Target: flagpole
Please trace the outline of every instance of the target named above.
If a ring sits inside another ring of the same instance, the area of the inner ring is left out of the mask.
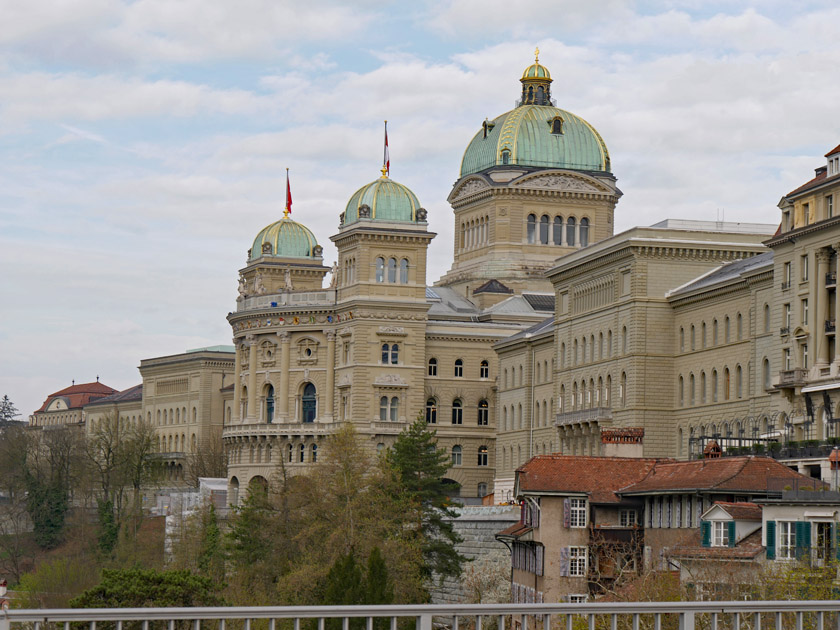
[[[290,196],[289,170],[287,166],[286,171],[286,181],[287,185],[286,196],[286,203],[284,213],[284,218],[288,218],[291,211]]]
[[[384,122],[384,136],[383,159],[383,165],[381,171],[383,177],[389,177],[390,173],[390,163],[388,142],[387,129],[387,119]]]

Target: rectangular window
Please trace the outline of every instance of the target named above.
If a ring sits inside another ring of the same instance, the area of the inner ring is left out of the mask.
[[[634,527],[637,523],[637,512],[634,510],[621,510],[619,517],[620,522],[620,526],[625,527]]]
[[[584,604],[588,602],[588,594],[569,594],[568,599],[569,603],[579,603]]]
[[[729,546],[729,538],[728,534],[729,530],[727,521],[712,521],[712,546],[717,547],[725,547]]]
[[[792,311],[790,303],[785,303],[783,309],[784,307],[784,316],[785,326],[789,331],[791,326],[792,320]]]
[[[802,369],[809,369],[809,359],[808,344],[802,344]]]
[[[777,556],[778,559],[793,559],[795,556],[795,522],[785,522],[783,521],[778,523],[779,535],[779,544]]]
[[[802,323],[804,325],[808,325],[809,317],[809,305],[807,297],[806,299],[802,299],[801,303]]]
[[[801,256],[801,280],[806,282],[809,278],[809,258],[807,254]]]
[[[785,262],[783,268],[783,288],[789,288],[791,281],[791,262]]]
[[[570,527],[575,528],[584,528],[586,525],[586,499],[580,499],[572,498],[570,501]]]
[[[826,201],[826,218],[833,218],[833,195],[829,195],[825,197]]]
[[[790,348],[785,348],[783,352],[783,361],[784,369],[787,371],[792,369],[792,361],[791,352]]]
[[[585,577],[587,573],[588,548],[585,545],[580,547],[569,547],[569,575],[573,577]]]

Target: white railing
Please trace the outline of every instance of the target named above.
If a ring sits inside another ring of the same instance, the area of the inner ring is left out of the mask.
[[[237,303],[237,312],[261,309],[268,309],[295,306],[315,306],[334,305],[336,301],[336,289],[324,289],[315,291],[288,292],[247,297]]]
[[[390,630],[397,630],[399,619],[414,619],[416,630],[431,630],[435,627],[456,630],[463,627],[480,630],[487,621],[495,622],[497,630],[510,630],[515,627],[525,630],[574,630],[584,623],[589,630],[599,628],[640,630],[641,627],[662,630],[663,623],[678,624],[678,630],[694,630],[698,626],[715,630],[761,630],[763,623],[768,630],[828,630],[840,628],[840,601],[665,602],[558,604],[494,604],[362,606],[286,607],[244,607],[12,610],[0,612],[0,630],[32,629],[37,630],[70,629],[83,623],[93,630],[100,624],[120,630],[128,623],[143,630],[168,629],[182,628],[184,621],[191,622],[192,630],[215,627],[219,630],[226,630],[226,626],[250,630],[254,621],[263,620],[258,627],[277,630],[278,620],[283,627],[300,630],[302,620],[316,620],[318,630],[324,630],[326,619],[340,619],[342,630],[349,630],[351,619],[364,620],[365,630],[373,630],[375,618],[388,620]]]

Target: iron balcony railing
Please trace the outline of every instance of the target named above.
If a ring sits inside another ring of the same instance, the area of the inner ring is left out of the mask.
[[[115,609],[64,609],[10,610],[0,612],[0,630],[52,630],[77,628],[83,625],[92,630],[99,626],[120,629],[137,627],[143,630],[175,630],[189,624],[192,630],[207,628],[251,630],[252,625],[269,630],[284,628],[300,630],[303,621],[315,620],[318,630],[324,630],[327,619],[340,619],[342,630],[349,630],[351,619],[364,620],[365,630],[373,630],[376,619],[386,619],[390,630],[397,630],[400,620],[414,620],[416,630],[469,628],[479,630],[488,622],[495,623],[497,630],[510,630],[516,627],[526,630],[572,630],[581,626],[575,621],[585,622],[589,630],[608,626],[613,630],[628,623],[632,630],[651,628],[658,630],[676,625],[681,630],[725,627],[729,630],[759,630],[764,626],[768,630],[837,629],[840,618],[840,601],[801,601],[660,602],[551,604],[480,604],[380,606],[147,608]]]

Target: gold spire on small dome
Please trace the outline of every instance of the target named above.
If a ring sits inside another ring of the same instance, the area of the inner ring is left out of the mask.
[[[539,64],[539,47],[536,47],[535,52],[535,63],[538,64]]]

